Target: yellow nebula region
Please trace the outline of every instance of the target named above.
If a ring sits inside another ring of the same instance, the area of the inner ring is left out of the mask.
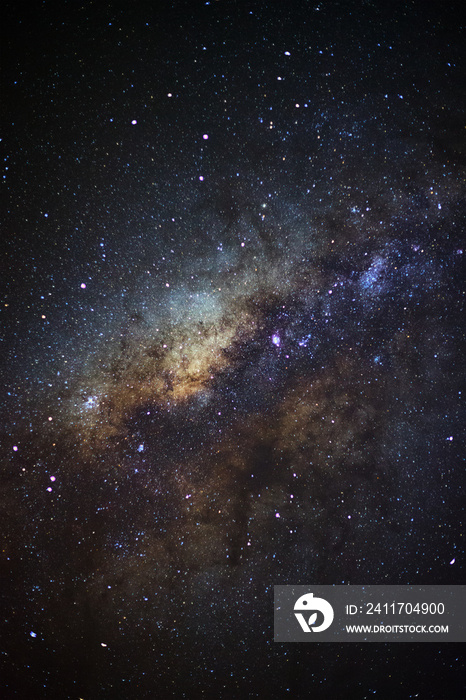
[[[117,340],[112,344],[107,357],[100,357],[85,374],[85,381],[81,382],[70,398],[68,425],[77,436],[84,451],[96,449],[109,438],[125,434],[124,423],[136,408],[151,404],[155,404],[162,408],[182,403],[204,390],[217,375],[229,367],[230,361],[227,351],[237,342],[247,340],[257,331],[258,323],[249,310],[238,308],[235,314],[229,313],[215,323],[198,322],[173,327],[158,337],[148,331],[145,335],[138,334],[118,347]]]

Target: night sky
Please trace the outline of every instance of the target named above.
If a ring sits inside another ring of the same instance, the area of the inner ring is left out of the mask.
[[[370,0],[255,2],[42,2],[2,4],[2,58],[1,369],[0,592],[2,597],[0,697],[21,699],[284,698],[459,700],[464,697],[464,652],[456,644],[279,644],[273,642],[273,586],[280,584],[464,584],[464,339],[464,234],[466,227],[465,31],[460,3],[380,2]]]

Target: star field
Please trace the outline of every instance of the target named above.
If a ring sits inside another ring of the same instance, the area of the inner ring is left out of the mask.
[[[457,644],[290,645],[273,643],[273,586],[280,584],[463,584],[464,426],[462,387],[464,383],[465,75],[464,31],[454,5],[332,1],[324,3],[163,2],[152,4],[37,2],[28,10],[7,2],[3,32],[7,59],[2,72],[2,347],[1,448],[2,698],[263,698],[461,698],[464,666]]]

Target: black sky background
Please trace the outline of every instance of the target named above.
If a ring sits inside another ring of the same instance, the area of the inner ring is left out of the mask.
[[[286,645],[273,643],[273,586],[279,584],[464,584],[464,410],[461,403],[464,380],[465,74],[464,24],[461,4],[356,2],[5,3],[2,8],[2,240],[1,483],[2,698],[159,698],[172,697],[463,698],[464,660],[459,644]]]

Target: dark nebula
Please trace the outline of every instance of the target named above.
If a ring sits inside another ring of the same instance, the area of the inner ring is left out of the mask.
[[[280,584],[464,584],[463,526],[464,492],[464,265],[466,130],[464,13],[452,3],[322,2],[85,2],[4,3],[2,91],[3,212],[2,217],[2,453],[1,488],[2,698],[138,699],[147,698],[414,698],[438,700],[463,698],[464,660],[458,644],[279,644],[273,642],[273,586]]]

